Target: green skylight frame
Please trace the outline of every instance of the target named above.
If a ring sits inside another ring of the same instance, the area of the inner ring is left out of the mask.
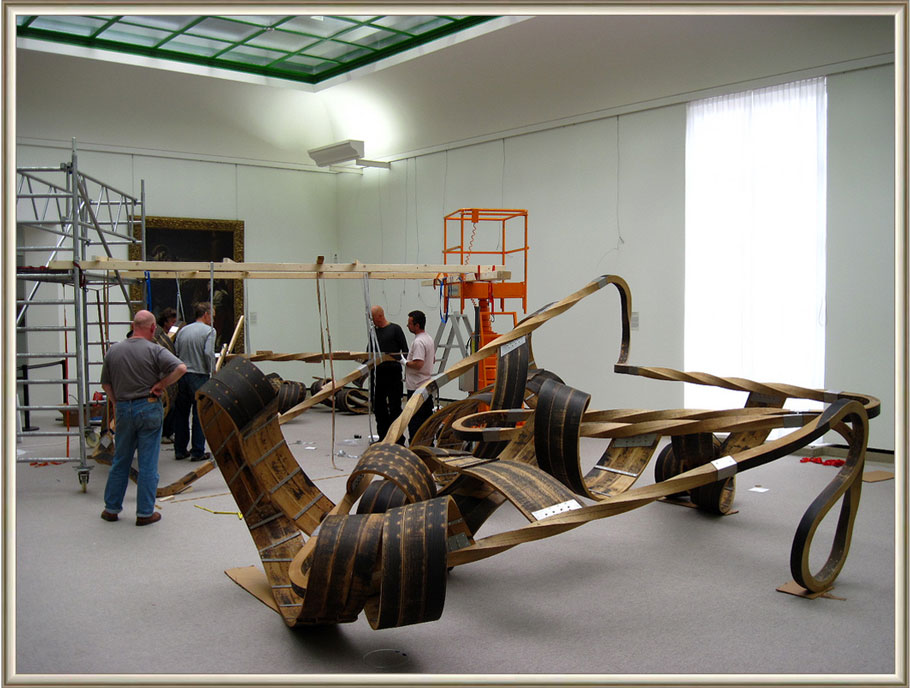
[[[85,15],[22,15],[17,17],[17,36],[21,37],[198,65],[310,84],[315,84],[416,47],[489,21],[494,16],[390,15],[350,16],[254,15],[123,15],[117,16]]]

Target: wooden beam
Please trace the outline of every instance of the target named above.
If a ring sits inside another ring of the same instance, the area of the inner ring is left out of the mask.
[[[449,275],[473,275],[475,279],[494,280],[509,279],[512,273],[497,265],[392,264],[366,264],[355,261],[351,263],[307,263],[221,262],[217,263],[164,261],[140,261],[120,260],[103,257],[95,257],[88,260],[79,261],[78,265],[84,271],[119,271],[123,277],[142,278],[147,274],[155,278],[209,278],[212,273],[218,278],[237,279],[312,279],[317,277],[332,278],[361,278],[365,274],[372,279],[422,279],[440,274]],[[73,261],[54,261],[50,267],[57,269],[67,269],[73,267]]]

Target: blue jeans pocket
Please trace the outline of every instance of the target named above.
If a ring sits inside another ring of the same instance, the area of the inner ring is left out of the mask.
[[[143,411],[141,415],[140,423],[141,429],[149,431],[154,430],[160,427],[163,421],[163,410],[162,405],[159,401],[158,403],[149,403]]]

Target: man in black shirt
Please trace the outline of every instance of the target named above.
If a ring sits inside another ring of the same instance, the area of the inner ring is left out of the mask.
[[[402,367],[400,361],[387,361],[379,364],[371,375],[371,403],[376,419],[378,437],[382,439],[395,419],[399,416],[402,410],[403,383],[402,378]],[[382,307],[374,305],[371,309],[371,316],[375,329],[377,343],[381,352],[394,355],[399,358],[408,351],[408,343],[400,326],[387,320]],[[368,351],[374,351],[371,340],[367,347]]]

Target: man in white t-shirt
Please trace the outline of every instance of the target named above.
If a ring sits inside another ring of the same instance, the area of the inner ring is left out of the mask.
[[[414,391],[431,378],[435,361],[435,344],[432,338],[425,332],[426,320],[425,314],[418,309],[408,314],[407,329],[416,336],[410,346],[405,369],[405,383],[408,400],[413,395]],[[414,436],[417,430],[433,413],[433,398],[428,395],[425,401],[408,423],[409,442]]]

